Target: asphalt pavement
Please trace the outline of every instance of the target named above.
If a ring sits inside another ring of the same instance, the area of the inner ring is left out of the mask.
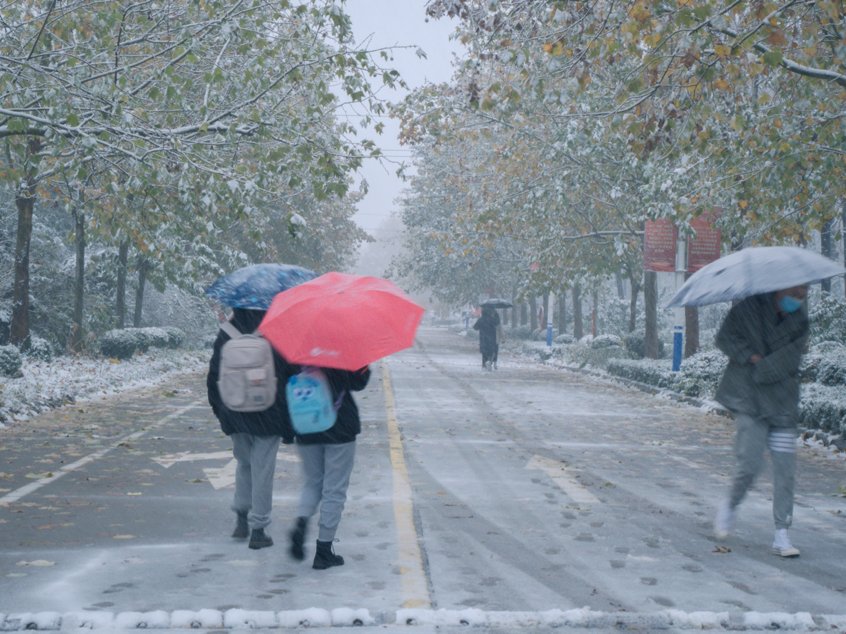
[[[771,555],[771,485],[767,472],[741,508],[736,534],[721,543],[709,534],[714,508],[727,489],[731,467],[732,421],[662,396],[502,354],[497,371],[483,372],[476,342],[447,329],[421,328],[416,346],[375,365],[370,386],[356,397],[364,419],[349,496],[334,550],[346,558],[345,566],[321,571],[287,557],[285,536],[295,514],[299,475],[294,448],[279,448],[270,548],[254,551],[229,537],[235,518],[229,508],[235,471],[230,448],[205,401],[204,376],[186,376],[172,384],[70,406],[0,429],[0,629],[137,629],[231,631],[255,628],[447,632],[478,628],[499,632],[530,630],[649,631],[793,629],[846,632],[846,460],[819,447],[801,447],[793,541],[803,554],[792,561]]]

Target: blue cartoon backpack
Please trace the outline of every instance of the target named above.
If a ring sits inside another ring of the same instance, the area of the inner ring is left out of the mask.
[[[343,394],[333,403],[332,392],[327,377],[319,368],[306,366],[297,374],[290,377],[286,385],[286,397],[288,409],[294,430],[299,435],[323,432],[331,428],[336,421],[337,413]]]

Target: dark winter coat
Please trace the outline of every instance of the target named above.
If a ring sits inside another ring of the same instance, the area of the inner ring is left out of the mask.
[[[794,426],[798,424],[800,387],[799,367],[808,343],[809,325],[806,306],[794,313],[782,314],[775,309],[774,293],[751,296],[731,308],[715,339],[716,346],[729,357],[729,362],[716,392],[716,400],[732,411],[764,419],[770,424],[777,426]],[[748,360],[756,353],[764,358],[754,365]]]
[[[337,418],[333,427],[324,432],[296,436],[296,443],[301,444],[340,444],[354,441],[361,430],[361,426],[358,408],[352,395],[352,391],[359,391],[364,389],[369,380],[371,372],[369,368],[365,367],[357,371],[351,371],[323,368],[333,393],[333,398],[337,399],[343,390],[343,398],[337,413]],[[292,374],[300,371],[301,366],[291,365],[289,370]]]
[[[478,319],[473,326],[474,329],[479,331],[479,344],[480,352],[486,357],[492,356],[495,352],[497,348],[497,328],[500,323],[499,315],[492,309],[483,309],[482,315]]]
[[[277,380],[277,396],[273,405],[267,410],[260,412],[236,412],[229,409],[223,404],[217,384],[219,376],[222,346],[231,337],[221,330],[216,338],[207,376],[207,384],[208,400],[224,434],[245,433],[260,436],[281,436],[284,443],[293,443],[294,435],[285,397],[285,387],[290,367],[280,355],[274,351],[274,358]],[[266,312],[255,310],[235,309],[231,322],[241,333],[251,333],[256,330]]]

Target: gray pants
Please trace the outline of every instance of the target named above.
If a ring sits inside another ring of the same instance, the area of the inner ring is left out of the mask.
[[[259,436],[243,433],[235,433],[230,435],[233,445],[233,454],[237,462],[234,497],[231,509],[237,513],[248,513],[248,525],[251,529],[264,528],[269,525],[272,505],[273,483],[278,448],[280,441],[280,436]]]
[[[298,517],[309,517],[313,516],[319,507],[320,511],[317,540],[330,542],[334,539],[344,506],[351,473],[353,468],[356,442],[339,444],[331,444],[297,445],[302,467],[303,483],[298,508]]]
[[[792,523],[796,461],[796,447],[797,429],[792,427],[775,427],[760,419],[744,414],[736,414],[737,433],[735,443],[737,467],[732,485],[729,503],[733,509],[740,503],[754,482],[762,467],[764,450],[769,447],[773,470],[773,516],[776,529],[788,529]]]

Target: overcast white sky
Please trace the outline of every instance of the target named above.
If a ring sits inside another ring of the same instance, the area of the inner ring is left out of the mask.
[[[346,0],[345,7],[352,20],[355,37],[358,43],[370,39],[369,48],[406,45],[412,47],[395,51],[393,65],[412,89],[425,84],[448,81],[452,74],[451,64],[454,52],[459,52],[462,46],[449,38],[456,25],[451,19],[426,20],[425,12],[426,0]],[[403,189],[403,183],[395,174],[396,167],[391,165],[381,166],[375,161],[368,161],[361,174],[369,183],[369,193],[359,205],[359,210],[355,217],[356,222],[371,234],[379,227],[395,208],[395,200]],[[386,155],[401,160],[409,155],[408,148],[401,147],[398,140],[398,127],[395,120],[384,118],[385,129],[382,135],[369,134]],[[383,94],[388,101],[399,101],[405,92],[392,91]],[[426,59],[416,56],[414,47],[420,47],[427,55]]]

